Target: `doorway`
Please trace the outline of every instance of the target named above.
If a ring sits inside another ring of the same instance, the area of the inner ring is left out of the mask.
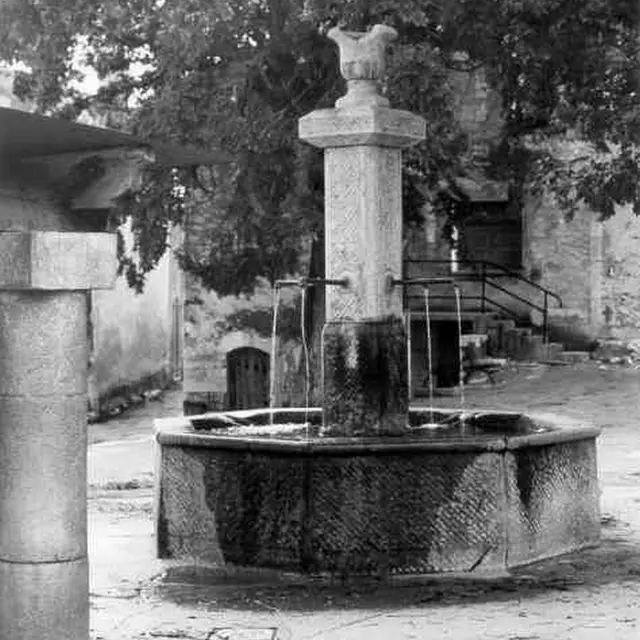
[[[242,347],[229,352],[227,356],[227,387],[228,391],[227,400],[228,408],[232,410],[239,409],[260,408],[269,406],[269,386],[270,370],[269,355],[260,349],[249,347]]]

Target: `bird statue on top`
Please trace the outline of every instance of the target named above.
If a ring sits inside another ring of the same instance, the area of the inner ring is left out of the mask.
[[[387,45],[397,38],[397,32],[394,28],[380,24],[373,26],[368,32],[356,32],[343,30],[339,27],[332,28],[326,35],[338,45],[340,54],[340,72],[347,82],[347,94],[338,100],[335,106],[339,108],[359,106],[378,106],[389,107],[389,100],[378,93],[378,85],[384,75],[386,68],[386,59],[385,54]]]

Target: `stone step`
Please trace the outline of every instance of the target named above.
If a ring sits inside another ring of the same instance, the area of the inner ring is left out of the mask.
[[[584,363],[590,361],[591,357],[591,353],[587,351],[564,351],[558,354],[558,359],[565,362],[574,363]]]
[[[484,355],[496,357],[505,357],[520,361],[529,361],[540,362],[545,361],[563,363],[585,362],[590,359],[591,355],[588,351],[564,351],[564,345],[559,342],[552,342],[545,345],[539,327],[531,326],[516,326],[516,321],[510,318],[504,318],[493,312],[483,312],[479,310],[463,311],[461,315],[464,322],[471,322],[471,333],[465,335],[485,336],[481,350]],[[457,320],[457,314],[454,310],[434,309],[430,312],[432,320]],[[412,318],[424,317],[423,313],[416,309],[411,312]]]
[[[487,332],[489,336],[488,350],[491,355],[503,357],[507,355],[507,333],[512,330],[516,330],[515,321],[510,319],[496,319],[488,322],[487,328]]]
[[[564,347],[562,343],[554,342],[550,342],[545,346],[543,356],[540,360],[560,360],[560,354],[564,351]]]
[[[497,318],[496,314],[490,313],[481,313],[481,314],[473,318],[473,329],[474,333],[483,334],[487,334],[490,324],[496,320]]]
[[[472,347],[474,357],[477,358],[487,357],[487,347],[489,336],[485,333],[470,333],[461,335],[460,342],[462,350]]]
[[[527,327],[515,327],[507,330],[504,333],[502,348],[506,356],[518,360],[525,360],[529,359],[530,346],[532,334],[531,328]]]
[[[616,339],[606,339],[602,340],[598,340],[593,353],[593,359],[609,362],[619,362],[626,358],[630,355],[630,350],[627,342]]]
[[[544,340],[541,335],[532,335],[530,334],[525,336],[520,345],[520,349],[515,355],[515,360],[528,361],[537,361],[545,357],[545,349]]]
[[[430,319],[440,321],[457,321],[457,310],[430,308]],[[491,318],[495,317],[494,314],[488,314],[484,312],[475,310],[472,311],[462,310],[460,314],[463,321],[470,321],[475,322],[486,317]],[[413,320],[424,319],[425,315],[424,305],[423,307],[412,307],[409,311]]]
[[[516,324],[515,320],[497,317],[494,317],[487,320],[488,327],[494,327],[515,328]]]

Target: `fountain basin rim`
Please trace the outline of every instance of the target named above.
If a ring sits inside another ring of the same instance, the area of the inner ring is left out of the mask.
[[[160,419],[155,421],[155,439],[160,446],[207,448],[229,450],[245,450],[249,452],[277,452],[282,454],[311,456],[330,455],[394,454],[427,451],[451,452],[470,451],[498,452],[596,438],[601,432],[600,428],[568,417],[545,413],[525,413],[509,411],[472,411],[468,415],[524,415],[550,430],[538,433],[506,435],[496,434],[468,435],[437,440],[426,440],[409,433],[398,436],[356,437],[322,437],[314,436],[304,440],[284,437],[273,438],[256,435],[231,435],[222,433],[194,431],[189,420],[210,416],[230,415],[249,420],[252,416],[270,414],[268,409],[258,409],[232,412],[218,412],[178,418]],[[272,413],[300,414],[302,418],[306,413],[304,409],[274,409]],[[439,413],[455,414],[459,411],[438,409]],[[412,410],[428,412],[426,408],[420,407]],[[316,413],[322,410],[315,408],[308,413]],[[296,425],[298,431],[301,425]]]

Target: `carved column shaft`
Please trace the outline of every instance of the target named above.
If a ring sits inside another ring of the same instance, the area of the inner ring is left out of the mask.
[[[402,317],[402,297],[400,288],[389,288],[389,277],[400,277],[402,270],[402,232],[400,183],[401,161],[400,150],[373,146],[357,146],[328,149],[325,154],[325,200],[326,222],[325,237],[326,277],[332,279],[346,279],[350,282],[347,288],[329,287],[327,291],[327,321],[379,319],[389,316]]]

